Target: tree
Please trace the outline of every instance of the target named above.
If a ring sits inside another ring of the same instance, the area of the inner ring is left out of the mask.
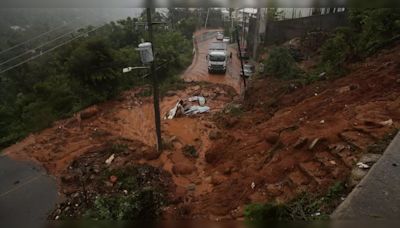
[[[74,77],[78,79],[83,86],[87,86],[91,90],[99,95],[99,100],[109,98],[115,94],[118,83],[118,75],[117,73],[121,68],[114,59],[114,55],[110,47],[103,38],[95,37],[82,42],[71,54],[67,62],[67,67],[70,74]]]

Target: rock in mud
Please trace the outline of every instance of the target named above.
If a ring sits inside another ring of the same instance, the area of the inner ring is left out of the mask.
[[[349,183],[350,187],[353,187],[357,185],[368,172],[368,170],[361,169],[357,167],[352,170],[349,180]]]
[[[370,166],[377,162],[380,159],[381,155],[379,154],[367,153],[369,154],[365,154],[360,158],[359,162],[366,164]]]
[[[91,107],[90,107],[80,112],[80,118],[83,119],[87,119],[92,117],[98,114],[100,110],[99,109],[96,105]]]
[[[172,168],[172,172],[176,175],[188,175],[193,173],[196,169],[194,165],[186,164],[182,163],[178,163],[180,164],[175,164]]]

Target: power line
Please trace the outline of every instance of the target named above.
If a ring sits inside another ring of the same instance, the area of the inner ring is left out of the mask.
[[[56,28],[43,33],[37,36],[27,40],[23,42],[13,46],[4,50],[0,51],[0,55],[4,53],[14,49],[23,45],[30,42],[30,41],[35,40],[43,36],[59,29],[66,26],[67,25],[61,25],[63,26],[56,27]]]
[[[60,39],[71,34],[75,33],[77,31],[75,30],[69,32],[59,36],[54,39],[53,39],[42,44],[30,50],[18,55],[11,58],[5,61],[0,63],[0,67],[1,66],[5,64],[25,55],[28,54],[35,53],[33,52],[37,50],[35,49],[39,49],[47,45],[48,44]]]
[[[10,67],[0,71],[0,75],[1,74],[8,71],[13,69],[21,65],[37,58],[54,50],[77,39],[87,34],[95,31],[105,26],[106,25],[102,25],[87,32],[85,32],[69,40],[58,45],[43,52],[37,55],[33,56],[28,59],[21,62]]]

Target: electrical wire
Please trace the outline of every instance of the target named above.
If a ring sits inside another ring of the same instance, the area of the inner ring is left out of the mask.
[[[53,29],[38,35],[39,36],[36,36],[30,39],[13,46],[1,51],[0,50],[0,55],[2,55],[4,53],[14,49],[23,45],[30,42],[31,41],[35,40],[43,36],[59,29],[66,26],[67,25],[64,25],[57,27]]]
[[[28,59],[14,65],[5,69],[0,71],[0,75],[2,73],[4,73],[17,67],[23,64],[40,57],[43,55],[48,53],[54,50],[71,42],[86,35],[99,29],[105,26],[106,25],[101,25],[103,26],[98,26],[98,27],[91,30],[83,33],[69,40],[64,42],[37,55],[33,56]]]
[[[49,44],[55,41],[72,34],[76,32],[78,30],[74,30],[59,36],[38,46],[30,50],[18,55],[11,58],[5,61],[0,63],[0,67],[1,66],[12,61],[21,57],[25,55],[34,53],[37,49],[40,49]]]

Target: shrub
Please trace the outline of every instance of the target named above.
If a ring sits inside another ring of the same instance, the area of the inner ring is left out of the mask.
[[[265,70],[267,74],[275,76],[282,79],[293,79],[299,77],[302,73],[300,69],[298,68],[294,59],[290,53],[288,49],[281,47],[276,47],[271,50],[269,58],[266,60],[265,65]]]
[[[244,111],[242,106],[237,104],[229,103],[224,109],[224,113],[229,114],[231,116],[237,117],[242,115]]]
[[[319,196],[312,196],[309,194],[301,194],[296,198],[284,204],[269,203],[261,204],[250,204],[245,207],[244,214],[246,220],[251,221],[290,221],[292,220],[297,221],[301,220],[305,221],[314,220],[324,220],[329,218],[329,215],[334,209],[341,202],[340,198],[345,190],[345,186],[340,181],[331,186],[325,195]]]
[[[247,220],[252,221],[263,221],[272,220],[276,221],[287,220],[290,218],[289,215],[289,211],[287,207],[285,205],[281,204],[272,203],[269,203],[265,204],[251,204],[246,206],[244,210],[244,215]]]
[[[365,58],[375,53],[380,49],[398,39],[400,39],[400,9],[379,8],[377,9],[350,9],[348,18],[349,18],[350,23],[349,27],[337,29],[332,37],[325,42],[321,49],[322,58],[320,65],[321,69],[332,75],[339,75],[345,73],[345,64],[357,60]]]
[[[134,192],[128,195],[106,196],[102,196],[97,198],[94,202],[93,206],[90,210],[86,212],[86,217],[93,219],[102,220],[152,220],[156,219],[160,216],[161,212],[161,208],[164,204],[163,195],[153,189],[149,188],[144,188],[144,189]]]
[[[356,34],[359,34],[359,40],[358,45],[361,52],[360,54],[364,57],[373,54],[380,48],[390,42],[392,38],[400,35],[400,9],[394,8],[380,8],[376,9],[365,9],[361,11],[355,9],[351,11],[350,17],[355,17],[359,20],[352,19],[353,23],[359,23],[354,25],[360,27],[361,31],[357,30],[357,27],[355,29]]]
[[[322,59],[321,57],[323,71],[325,71],[329,74],[338,75],[345,73],[345,67],[346,61],[350,56],[350,54],[354,52],[354,48],[349,41],[351,39],[351,35],[352,31],[347,28],[341,28],[337,29],[333,37],[327,40],[323,46],[322,45],[321,51]]]
[[[117,89],[119,82],[119,78],[117,73],[120,68],[117,65],[115,54],[106,40],[98,37],[93,37],[81,43],[77,48],[72,51],[67,63],[68,72],[80,82],[82,87],[85,87],[91,90],[92,95],[102,97],[105,99],[109,98],[115,95],[118,90]]]

